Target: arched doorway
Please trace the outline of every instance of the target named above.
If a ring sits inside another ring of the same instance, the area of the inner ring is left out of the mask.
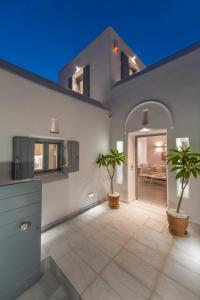
[[[129,202],[137,199],[144,201],[151,201],[155,200],[155,205],[163,205],[167,206],[167,191],[168,187],[167,182],[168,176],[165,155],[167,151],[167,139],[172,129],[173,131],[173,118],[171,113],[167,106],[161,102],[153,100],[140,102],[137,106],[133,107],[128,114],[124,123],[124,133],[128,143],[127,151],[128,155],[127,173],[128,199]],[[146,116],[145,126],[148,128],[144,128],[144,113]]]

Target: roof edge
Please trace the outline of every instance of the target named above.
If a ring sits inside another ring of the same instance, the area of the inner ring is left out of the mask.
[[[195,42],[197,43],[194,43],[169,56],[168,56],[162,60],[151,65],[147,67],[139,72],[132,75],[127,78],[120,80],[113,85],[113,89],[114,88],[135,78],[142,76],[142,75],[154,70],[160,67],[177,59],[194,51],[200,48],[200,42]]]
[[[72,90],[67,89],[56,83],[50,80],[40,76],[16,65],[1,59],[0,60],[0,68],[19,76],[24,78],[35,83],[43,86],[50,89],[58,92],[72,97],[76,99],[85,103],[87,103],[105,110],[109,110],[108,108],[98,101],[80,94],[79,93]]]

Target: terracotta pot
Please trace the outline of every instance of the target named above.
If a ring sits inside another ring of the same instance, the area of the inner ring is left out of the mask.
[[[114,194],[109,194],[107,195],[108,203],[109,207],[113,209],[118,209],[120,205],[119,203],[119,199],[120,197],[118,193]]]
[[[182,237],[186,235],[187,233],[188,222],[189,216],[182,218],[176,217],[172,215],[167,211],[167,216],[169,225],[169,229],[171,233],[177,236]]]

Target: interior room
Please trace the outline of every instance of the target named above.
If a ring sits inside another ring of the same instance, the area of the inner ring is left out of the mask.
[[[166,189],[167,185],[166,166],[166,147],[167,143],[166,134],[160,135],[138,136],[136,145],[137,149],[137,196],[138,200],[146,201],[161,206],[166,206]]]

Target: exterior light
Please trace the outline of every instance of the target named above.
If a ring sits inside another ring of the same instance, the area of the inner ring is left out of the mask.
[[[130,57],[130,59],[135,65],[136,63],[136,56],[135,55],[132,57]]]
[[[51,121],[50,129],[50,133],[60,134],[59,133],[59,120],[58,119],[52,118]]]
[[[75,72],[76,73],[80,71],[82,69],[80,67],[76,66],[75,69],[76,69]]]
[[[142,127],[143,125],[142,129],[139,130],[142,132],[147,132],[151,130],[148,128],[149,121],[148,114],[149,110],[148,109],[144,109],[143,112],[143,116]]]
[[[89,193],[88,196],[90,198],[94,197],[94,193]]]
[[[116,54],[120,53],[119,52],[119,47],[116,41],[114,41],[113,46],[113,52]]]
[[[145,127],[143,127],[143,128],[139,130],[142,132],[146,132],[150,131],[150,129]]]

